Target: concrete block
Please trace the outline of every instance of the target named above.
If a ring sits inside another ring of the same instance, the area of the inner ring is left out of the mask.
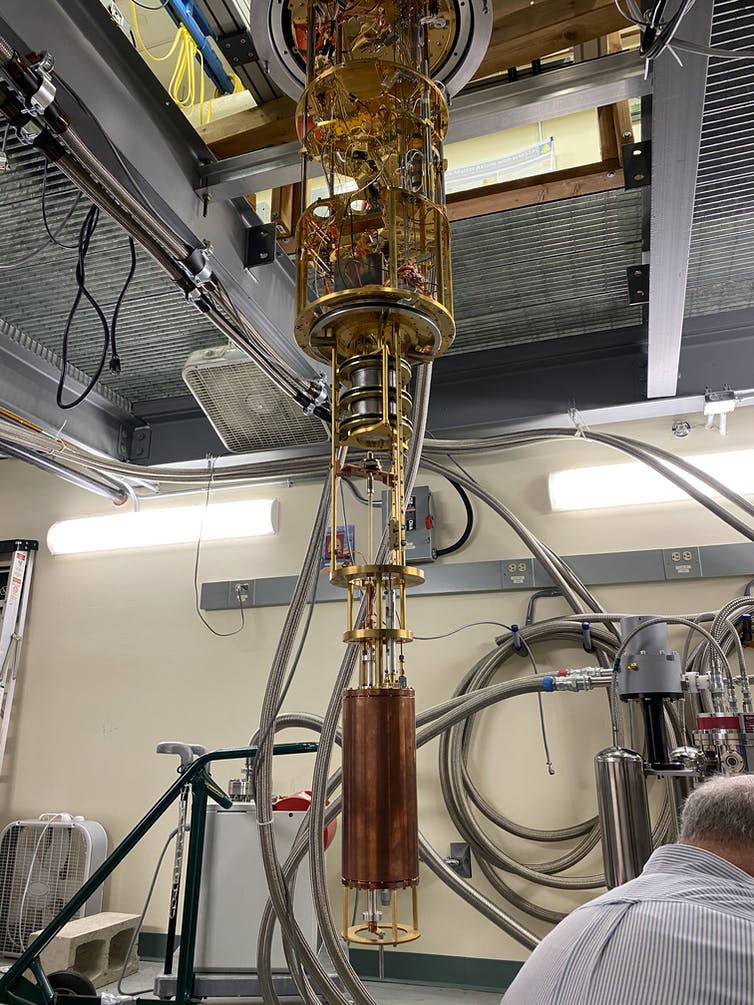
[[[138,923],[138,915],[110,912],[103,912],[72,921],[65,925],[42,954],[41,961],[45,972],[50,973],[61,970],[73,969],[90,980],[98,988],[116,981],[122,970],[129,944]],[[140,967],[134,946],[125,971],[126,976],[136,973]],[[39,933],[33,933],[30,941]]]

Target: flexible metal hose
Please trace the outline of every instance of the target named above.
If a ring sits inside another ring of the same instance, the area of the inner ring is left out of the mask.
[[[128,492],[125,487],[99,481],[84,473],[70,471],[50,458],[35,453],[31,451],[0,439],[0,453],[26,462],[44,471],[58,476],[69,482],[96,494],[109,498],[113,502],[119,505],[125,502],[128,498]]]
[[[4,66],[11,62],[15,51],[8,41],[1,37],[0,38],[0,63]]]
[[[471,741],[474,721],[471,717],[464,725],[462,732],[457,729],[446,735],[441,742],[440,765],[441,779],[444,771],[450,771],[449,751],[462,735],[462,753],[461,768],[463,787],[470,800],[491,823],[513,835],[528,840],[543,842],[561,841],[581,837],[594,829],[598,822],[596,817],[579,824],[568,827],[555,829],[539,829],[524,826],[513,822],[491,806],[479,792],[469,775],[467,763],[467,754]],[[479,661],[459,683],[454,694],[462,695],[488,685],[490,679],[515,653],[513,642],[510,638]],[[580,622],[555,621],[527,626],[521,630],[522,638],[527,645],[543,642],[563,641],[579,645],[583,639]],[[595,649],[601,649],[611,658],[616,643],[612,637],[596,628],[592,633],[592,641]]]
[[[481,439],[451,440],[428,440],[425,446],[425,455],[431,457],[465,452],[476,453],[536,444],[561,439],[591,439],[633,456],[647,464],[650,452],[657,454],[659,449],[625,438],[609,437],[591,432],[560,429],[544,429]],[[109,470],[123,477],[140,478],[146,477],[160,484],[202,484],[201,474],[194,468],[145,467],[106,459],[68,444],[64,449],[71,463],[100,470]],[[245,463],[233,468],[218,469],[217,480],[224,482],[264,481],[280,477],[308,477],[322,472],[327,464],[327,458],[291,458],[281,462]],[[680,486],[688,495],[730,525],[729,514],[689,483],[677,477],[664,466],[651,465],[662,475]],[[754,508],[750,504],[692,465],[674,458],[675,462],[696,479],[706,484],[748,513]],[[25,440],[22,445],[44,450],[49,448],[49,438],[37,433],[38,440]],[[13,424],[2,422],[0,428],[4,437],[27,436],[31,431],[20,433]],[[748,539],[752,539],[753,531],[739,521],[732,525]],[[672,458],[665,452],[658,452]]]
[[[95,156],[73,127],[70,126],[58,137],[79,163],[133,219],[145,233],[152,235],[172,258],[182,261],[188,256],[191,250],[186,243],[182,240],[124,186],[101,160]]]
[[[283,943],[290,970],[300,995],[310,1005],[317,1004],[316,988],[332,1001],[331,994],[343,1005],[347,1005],[347,1000],[334,986],[312,951],[294,918],[288,892],[277,855],[272,824],[272,747],[274,740],[274,724],[295,635],[308,597],[311,593],[314,577],[319,574],[319,558],[329,509],[331,485],[329,477],[324,485],[314,524],[291,603],[287,613],[263,698],[259,726],[260,739],[255,766],[255,781],[258,829],[262,858],[270,896],[283,936]],[[274,993],[271,973],[264,967],[260,972],[260,985],[263,997],[270,999]],[[341,451],[341,461],[345,459],[345,453]],[[313,979],[315,987],[308,982]]]
[[[693,484],[656,459],[661,458],[705,484],[748,514],[754,517],[754,505],[712,477],[688,462],[660,448],[624,437],[596,432],[585,428],[574,430],[553,428],[527,431],[486,438],[468,439],[460,441],[446,440],[429,440],[426,449],[427,454],[451,454],[477,452],[504,447],[519,446],[550,440],[579,438],[604,444],[641,461],[651,467],[749,540],[754,540],[754,530],[697,489]]]

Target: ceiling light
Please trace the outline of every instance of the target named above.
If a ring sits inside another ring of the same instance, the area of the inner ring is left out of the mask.
[[[47,542],[50,552],[55,555],[155,547],[196,542],[201,535],[202,541],[240,539],[276,533],[278,528],[278,501],[265,499],[213,504],[206,507],[202,505],[151,509],[106,516],[66,520],[54,524],[48,531]]]
[[[690,497],[660,474],[642,463],[632,462],[620,464],[574,469],[551,473],[548,477],[548,488],[551,510],[558,511],[604,508],[681,501]],[[743,494],[754,493],[754,449],[690,456],[683,458],[734,491]],[[718,494],[698,480],[691,478],[690,483],[710,498]]]

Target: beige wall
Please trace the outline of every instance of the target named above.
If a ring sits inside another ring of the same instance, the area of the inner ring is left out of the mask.
[[[599,162],[601,158],[597,114],[595,108],[535,124],[514,128],[476,138],[448,144],[445,151],[450,168],[472,165],[506,155],[517,153],[538,142],[553,137],[555,152],[555,169],[559,170]],[[539,166],[535,173],[541,173],[547,169]]]
[[[51,558],[44,545],[46,530],[57,519],[111,511],[109,504],[17,462],[0,463],[0,537],[33,536],[42,541],[19,692],[0,793],[3,820],[63,809],[102,821],[114,844],[174,777],[174,760],[154,755],[158,740],[181,739],[213,746],[243,744],[256,725],[259,701],[284,613],[281,608],[251,611],[244,632],[232,638],[217,639],[203,627],[193,610],[192,546],[108,556]],[[591,755],[610,740],[604,695],[545,695],[546,716],[556,774],[550,778],[545,770],[534,696],[521,698],[481,717],[473,767],[480,786],[510,817],[533,825],[560,826],[594,813]],[[549,514],[546,493],[546,473],[557,468],[612,462],[619,458],[604,448],[584,442],[561,442],[463,462],[559,553],[585,553],[736,541],[738,536],[691,503],[636,508],[618,513]],[[295,574],[301,557],[318,488],[310,484],[254,489],[253,494],[280,498],[280,534],[274,538],[204,546],[201,569],[202,580]],[[421,892],[423,938],[411,948],[417,952],[523,959],[525,953],[423,871]],[[409,669],[420,709],[447,697],[467,668],[490,648],[494,629],[472,629],[441,642],[415,642],[409,650]],[[342,605],[318,606],[302,665],[286,708],[321,712],[342,654]],[[609,611],[688,612],[716,607],[741,587],[743,580],[602,588],[597,593]],[[510,594],[417,599],[409,607],[415,633],[430,635],[473,620],[523,621],[526,596]],[[699,428],[685,441],[672,440],[669,420],[616,429],[692,453],[752,445],[752,409],[734,414],[728,438]],[[108,886],[107,906],[122,911],[138,911],[163,837],[175,822],[171,813],[164,826],[132,855]],[[420,756],[420,826],[442,853],[456,837],[437,792],[436,742]],[[480,511],[469,547],[447,560],[460,562],[526,555],[503,522]],[[451,542],[462,524],[462,510],[453,490],[437,478],[423,479],[434,486],[440,544]],[[285,793],[308,785],[310,758],[280,759],[275,788]],[[540,655],[542,670],[588,662],[582,650]],[[164,931],[167,869],[148,919],[150,927]],[[545,903],[571,906],[577,900],[520,887]],[[218,629],[229,630],[238,622],[234,612],[210,616]],[[512,841],[508,846],[538,862],[543,852]],[[563,610],[555,599],[540,606],[540,618]],[[527,673],[526,663],[516,660],[507,673]],[[600,869],[596,856],[585,867],[588,873]],[[330,860],[337,875],[337,851]]]

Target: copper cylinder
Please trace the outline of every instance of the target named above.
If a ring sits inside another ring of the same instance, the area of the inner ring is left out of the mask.
[[[419,873],[414,690],[409,688],[393,689],[360,688],[344,691],[342,722],[343,803],[342,880],[347,887],[362,889],[398,889],[417,885]]]

